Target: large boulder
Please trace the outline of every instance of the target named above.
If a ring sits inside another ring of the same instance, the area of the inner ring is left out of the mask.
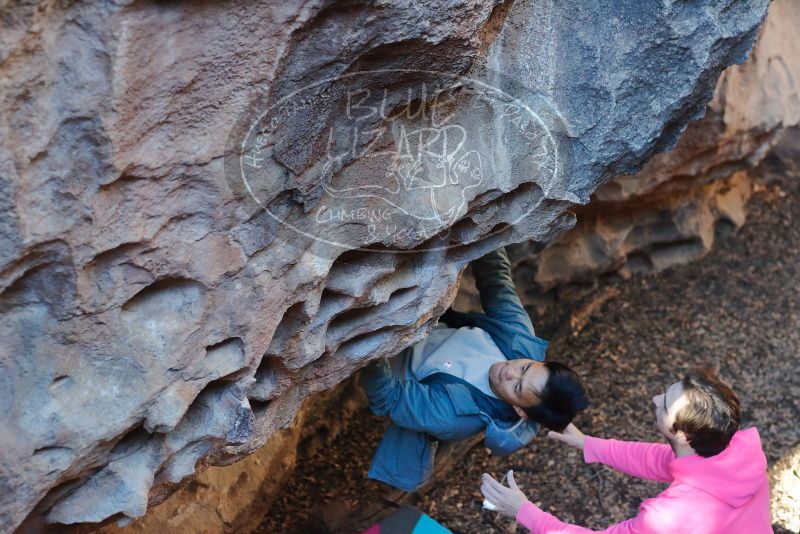
[[[565,284],[590,281],[601,274],[616,273],[625,277],[637,272],[658,270],[701,257],[710,250],[719,231],[738,228],[745,222],[745,205],[750,196],[753,170],[788,127],[797,126],[800,120],[800,42],[795,36],[800,23],[800,4],[792,0],[774,0],[748,62],[726,69],[719,78],[714,96],[701,120],[691,123],[673,150],[655,156],[636,174],[619,176],[598,188],[588,205],[577,210],[578,223],[574,229],[561,236],[536,255],[523,245],[515,250],[521,269],[527,272],[530,290],[540,293]]]
[[[595,190],[617,174],[634,174],[649,157],[672,146],[689,122],[702,116],[723,68],[746,60],[769,1],[609,2],[519,0],[510,2],[384,2],[374,5],[328,2],[162,2],[22,3],[5,6],[0,29],[0,348],[0,530],[138,518],[208,466],[230,464],[252,453],[291,421],[303,400],[342,381],[372,358],[386,356],[421,338],[453,299],[464,265],[492,249],[512,242],[548,243],[575,223],[570,207],[587,203]]]

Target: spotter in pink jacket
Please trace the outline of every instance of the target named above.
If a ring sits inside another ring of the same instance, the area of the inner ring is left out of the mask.
[[[609,527],[599,532],[610,534],[761,534],[772,533],[766,461],[757,428],[737,431],[725,451],[708,458],[694,455],[677,458],[669,445],[599,439],[587,436],[584,445],[584,459],[587,463],[600,462],[627,474],[649,480],[670,482],[669,487],[657,496],[643,501],[636,517]],[[536,534],[584,534],[596,531],[564,523],[527,501],[517,513],[516,520]]]

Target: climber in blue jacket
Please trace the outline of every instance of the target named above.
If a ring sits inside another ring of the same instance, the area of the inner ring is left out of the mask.
[[[535,336],[533,325],[516,292],[506,251],[500,248],[473,262],[473,270],[484,313],[465,313],[448,310],[427,337],[389,360],[380,358],[363,369],[360,379],[374,414],[391,417],[391,423],[377,449],[368,476],[406,491],[414,491],[428,481],[433,469],[435,452],[438,442],[464,439],[483,431],[485,444],[494,454],[506,455],[530,443],[541,425],[561,432],[578,412],[589,406],[585,390],[576,373],[563,364],[544,361],[548,343]]]

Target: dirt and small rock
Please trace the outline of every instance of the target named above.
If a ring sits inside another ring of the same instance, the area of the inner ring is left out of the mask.
[[[593,403],[575,422],[587,434],[633,440],[658,441],[650,399],[693,366],[712,366],[739,394],[743,408],[743,427],[758,427],[770,466],[787,459],[800,440],[800,238],[800,176],[790,157],[770,156],[757,171],[758,180],[745,226],[735,234],[720,235],[714,250],[704,260],[624,281],[613,277],[598,280],[592,288],[563,291],[543,316],[530,309],[539,335],[552,340],[547,357],[572,365],[586,381]],[[487,472],[500,477],[513,468],[518,483],[533,502],[563,520],[598,529],[635,515],[642,500],[659,492],[665,485],[634,479],[601,466],[583,464],[579,452],[540,436],[528,447],[507,457],[493,457],[480,445],[474,446],[428,492],[403,497],[456,533],[524,532],[511,521],[481,509],[480,474]],[[330,532],[332,524],[347,524],[347,517],[369,507],[388,513],[393,509],[385,486],[365,478],[371,457],[387,422],[362,410],[330,446],[310,456],[301,454],[295,474],[264,518],[259,533]],[[783,525],[799,524],[800,510],[792,509],[800,497],[775,503],[776,533],[790,532]],[[563,328],[571,321],[580,328]]]

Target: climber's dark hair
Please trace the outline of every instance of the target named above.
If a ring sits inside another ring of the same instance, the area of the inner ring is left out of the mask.
[[[548,369],[548,377],[542,393],[541,402],[537,405],[523,409],[530,420],[534,421],[550,430],[561,432],[569,425],[577,413],[588,407],[589,401],[583,384],[577,373],[567,366],[557,362],[545,362],[544,366]]]

